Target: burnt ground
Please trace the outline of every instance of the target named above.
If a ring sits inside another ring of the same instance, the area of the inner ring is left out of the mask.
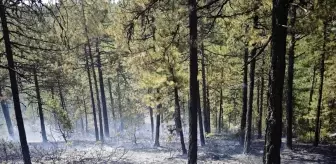
[[[146,138],[142,139],[138,138],[136,143],[131,141],[115,140],[107,141],[104,145],[93,141],[72,141],[68,143],[62,142],[51,142],[46,144],[40,143],[30,143],[31,156],[34,163],[120,163],[129,164],[133,163],[146,164],[172,164],[187,163],[187,155],[181,155],[180,146],[178,140],[170,141],[166,139],[162,139],[161,143],[161,147],[153,147],[150,139]],[[206,146],[199,147],[198,158],[198,163],[206,163],[219,164],[226,163],[233,164],[237,163],[257,164],[262,163],[263,140],[254,140],[251,146],[251,153],[247,155],[242,154],[243,148],[239,145],[238,140],[231,136],[225,135],[218,135],[207,138]],[[321,145],[315,148],[311,144],[295,143],[292,151],[287,149],[282,148],[282,163],[304,164],[309,163],[329,164],[336,163],[336,149],[335,145]],[[19,144],[2,141],[0,144],[0,163],[22,163],[20,159],[20,149]]]

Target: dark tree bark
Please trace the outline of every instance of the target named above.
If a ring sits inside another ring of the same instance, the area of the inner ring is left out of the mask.
[[[176,132],[180,135],[180,139],[182,151],[183,154],[187,154],[187,151],[185,146],[183,130],[182,128],[181,117],[180,108],[179,97],[177,85],[175,85],[174,88],[174,92],[175,108],[175,116]]]
[[[154,123],[153,112],[153,108],[151,107],[149,107],[149,112],[151,124],[151,135],[152,133],[151,137],[152,135],[152,141],[154,137],[153,138],[154,132]]]
[[[85,122],[85,131],[88,135],[89,132],[88,127],[88,114],[87,110],[88,112],[85,99],[84,96],[82,101],[84,108]],[[84,95],[84,91],[82,94]]]
[[[155,147],[159,147],[160,145],[159,139],[160,137],[160,123],[161,123],[160,119],[161,107],[163,105],[159,104],[157,107],[156,122],[156,131],[154,145]]]
[[[289,149],[292,149],[292,130],[293,110],[293,98],[294,100],[293,93],[293,88],[294,68],[294,63],[295,45],[295,41],[296,43],[295,36],[295,30],[294,30],[296,18],[296,5],[291,5],[291,9],[290,14],[291,16],[289,24],[291,28],[290,32],[290,45],[288,53],[288,69],[287,74],[288,72],[287,79],[287,97],[286,108],[287,126],[286,133],[287,131],[286,140],[286,144]]]
[[[0,97],[2,97],[1,101],[1,105],[3,112],[7,127],[8,133],[11,138],[14,138],[14,134],[12,122],[10,116],[9,108],[7,103],[6,99],[2,93],[1,86],[0,87]]]
[[[312,100],[315,86],[316,80],[316,75],[317,65],[314,65],[313,71],[312,84],[310,89],[309,100],[309,107],[311,104]]]
[[[261,86],[260,81],[259,79],[257,82],[257,110],[258,114],[257,123],[256,122],[257,126],[257,136],[258,134],[257,138],[259,139],[261,136],[261,122],[260,107],[260,97],[261,99],[260,92],[260,84]],[[259,135],[260,133],[260,137]]]
[[[251,138],[252,117],[253,106],[254,86],[255,67],[256,61],[254,57],[255,57],[256,53],[256,48],[254,47],[251,52],[251,57],[252,59],[250,65],[250,71],[249,75],[250,77],[249,94],[248,109],[246,119],[245,135],[244,148],[243,153],[246,154],[250,152]]]
[[[43,110],[42,106],[42,102],[40,94],[39,84],[37,74],[37,68],[35,67],[37,67],[35,64],[33,71],[34,79],[36,94],[38,104],[39,120],[40,118],[41,133],[43,142],[47,142],[48,141],[47,139],[45,127],[44,118]]]
[[[199,84],[197,87],[197,101],[198,99],[197,103],[198,101],[197,109],[199,125],[200,137],[201,146],[204,146],[205,144],[205,140],[203,127],[202,114],[200,101]]]
[[[198,83],[197,78],[198,72],[197,39],[197,1],[195,0],[190,0],[188,1],[189,9],[189,31],[190,39],[189,43],[190,63],[189,67],[190,71],[190,99],[191,101],[189,111],[189,143],[188,160],[188,164],[193,164],[197,163],[197,107],[198,103],[197,96],[197,89]]]
[[[280,0],[278,1],[273,1],[272,18],[272,31],[271,54],[271,62],[269,84],[269,97],[268,114],[266,124],[265,144],[264,157],[264,163],[269,164],[280,164],[281,159],[280,158],[281,139],[282,133],[282,109],[283,89],[284,85],[285,65],[286,46],[287,26],[289,4],[289,0]]]
[[[3,2],[3,0],[0,0],[0,14],[2,29],[4,43],[7,61],[8,63],[9,76],[10,80],[12,93],[13,97],[14,109],[16,117],[19,135],[20,139],[21,149],[23,157],[23,160],[25,164],[31,164],[31,161],[29,148],[27,142],[25,129],[21,111],[19,94],[17,81],[16,76],[14,61],[13,57],[13,53],[11,45],[10,36],[7,21],[6,12],[6,8]]]
[[[220,104],[218,117],[217,121],[218,119],[217,127],[218,125],[217,129],[218,133],[221,133],[221,131],[223,124],[223,92],[221,87],[220,92]]]
[[[202,66],[202,86],[203,102],[203,108],[204,128],[206,133],[210,133],[210,123],[208,113],[207,102],[206,85],[205,67],[205,58],[204,45],[202,42],[201,52],[202,50],[201,68]]]
[[[240,139],[240,144],[243,145],[244,145],[246,121],[247,105],[247,81],[248,65],[248,50],[247,45],[245,45],[244,60],[243,78],[243,101],[242,110],[241,119],[241,123],[240,132],[241,130]]]
[[[89,65],[88,56],[88,54],[85,46],[84,51],[85,49],[85,52],[84,56],[85,54],[86,65],[86,69],[88,77],[90,91],[90,95],[92,108],[94,123],[95,133],[96,141],[99,141],[99,134],[97,122],[96,111],[94,95],[92,83],[91,78],[91,73]]]
[[[64,111],[67,111],[65,101],[63,94],[63,92],[61,84],[59,79],[61,78],[58,78],[57,81],[58,85],[58,89],[59,93],[60,101],[61,106]]]
[[[116,119],[114,107],[114,101],[113,97],[112,90],[111,78],[108,78],[108,82],[109,92],[110,97],[111,109],[113,121],[117,120]]]
[[[97,61],[98,73],[100,88],[101,97],[102,109],[103,117],[104,127],[104,131],[105,137],[110,137],[109,128],[108,114],[107,111],[106,98],[104,86],[103,75],[102,71],[101,58],[101,54],[99,50],[99,40],[97,39],[96,45],[97,57]],[[98,91],[97,94],[99,94]]]
[[[121,64],[119,60],[118,64],[117,75],[117,86],[116,91],[117,89],[118,103],[119,114],[120,124],[120,131],[122,132],[124,128],[123,119],[122,107],[122,103],[121,100],[122,102],[120,83],[120,78]]]
[[[317,108],[317,112],[315,126],[315,134],[313,146],[318,146],[320,138],[320,132],[321,124],[320,117],[322,105],[323,87],[324,80],[325,62],[326,42],[327,38],[327,23],[325,20],[324,24],[323,37],[324,37],[323,46],[323,51],[321,55],[320,64],[320,79],[319,92]]]
[[[264,68],[265,64],[264,53],[262,56],[262,60],[261,77],[261,82],[260,95],[259,99],[260,97],[260,105],[258,111],[259,109],[258,125],[258,138],[259,140],[262,136],[262,126],[263,110],[263,105],[264,101],[263,103],[264,93]]]
[[[88,52],[91,64],[91,68],[93,75],[94,85],[96,93],[97,104],[98,110],[99,129],[100,137],[100,141],[104,142],[104,135],[103,126],[102,113],[100,99],[98,85],[97,78],[94,65],[95,65],[94,62],[95,64],[91,50],[91,46],[89,41],[88,43],[88,47],[89,49],[88,51],[90,52]]]

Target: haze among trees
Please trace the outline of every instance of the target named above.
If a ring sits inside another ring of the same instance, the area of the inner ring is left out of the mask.
[[[52,1],[30,0],[0,0],[1,40],[0,53],[0,97],[2,112],[0,119],[0,162],[9,163],[187,163],[260,163],[269,164],[292,163],[333,163],[336,147],[336,0],[330,0],[161,0],[56,0]]]

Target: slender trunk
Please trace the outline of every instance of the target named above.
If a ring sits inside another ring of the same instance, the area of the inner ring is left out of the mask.
[[[160,145],[159,139],[160,135],[160,122],[161,124],[160,117],[161,109],[161,105],[160,103],[157,107],[157,111],[158,109],[156,116],[156,129],[155,140],[154,145],[155,147],[159,147]]]
[[[310,90],[309,99],[309,107],[311,104],[312,100],[315,86],[316,80],[316,75],[317,65],[314,65],[313,72],[312,82]]]
[[[8,133],[11,138],[14,138],[14,134],[12,122],[10,116],[9,108],[7,102],[7,101],[3,94],[2,95],[1,85],[0,88],[0,97],[4,97],[1,100],[1,105],[3,112],[7,127]]]
[[[257,138],[260,139],[261,135],[261,117],[260,113],[261,115],[260,108],[260,97],[261,99],[260,92],[260,84],[261,86],[260,82],[261,83],[259,79],[257,82],[257,106],[258,118],[256,118],[257,120],[256,124],[257,126],[257,136],[258,134]]]
[[[121,95],[120,82],[120,73],[121,65],[119,61],[119,64],[117,72],[117,88],[116,88],[118,96],[118,105],[119,111],[120,127],[120,131],[122,132],[124,128],[123,122],[122,111],[122,101],[121,103],[122,99]]]
[[[201,51],[202,51],[201,65],[202,69],[202,86],[203,102],[203,115],[204,121],[203,119],[204,124],[204,128],[206,133],[210,133],[209,117],[208,114],[207,102],[206,85],[205,67],[205,57],[204,48],[204,44],[202,43]]]
[[[114,108],[114,101],[112,91],[111,78],[108,78],[108,82],[109,92],[111,105],[111,109],[113,121],[117,120],[116,119]]]
[[[152,133],[151,137],[152,135],[152,141],[154,137],[153,138],[154,132],[154,123],[153,112],[153,108],[151,107],[149,107],[149,112],[151,124],[151,135]]]
[[[183,132],[181,120],[180,106],[179,99],[178,89],[176,85],[174,87],[174,91],[175,107],[175,120],[176,128],[176,132],[179,133],[180,137],[180,139],[182,151],[183,154],[187,154],[187,151],[185,145]],[[174,76],[173,78],[175,79]]]
[[[65,100],[63,94],[62,87],[60,83],[59,79],[59,77],[57,81],[58,85],[58,89],[59,93],[60,101],[61,106],[64,111],[67,111],[65,103]]]
[[[25,164],[31,164],[31,161],[29,149],[27,142],[25,129],[21,111],[19,94],[17,81],[16,76],[14,61],[10,38],[9,30],[7,25],[6,10],[3,0],[0,0],[0,15],[2,28],[4,43],[7,61],[8,63],[8,67],[11,86],[12,93],[13,97],[14,109],[16,117],[20,141],[23,158]]]
[[[256,48],[253,48],[252,52],[251,50],[251,57],[252,59],[250,65],[250,76],[249,95],[249,100],[246,122],[245,133],[244,150],[243,149],[244,154],[246,154],[250,152],[251,138],[252,117],[253,105],[254,85],[255,67],[256,61],[254,57],[256,54]]]
[[[240,132],[241,130],[240,138],[240,144],[243,145],[244,145],[245,129],[246,125],[246,121],[247,103],[247,81],[248,65],[247,66],[248,60],[248,49],[246,44],[245,46],[244,61],[243,78],[243,103],[242,107],[241,122]]]
[[[85,116],[85,132],[88,133],[89,132],[88,127],[88,118],[87,114],[88,116],[87,112],[87,108],[85,99],[83,99],[84,112]]]
[[[99,50],[99,40],[97,39],[96,45],[97,57],[97,61],[98,73],[100,88],[101,97],[102,109],[103,117],[104,127],[104,131],[105,137],[109,138],[110,137],[109,128],[108,114],[107,111],[106,98],[104,86],[103,75],[102,71],[101,58],[101,54]],[[98,91],[97,94],[99,94]]]
[[[287,100],[286,105],[287,127],[286,144],[289,149],[292,149],[292,129],[293,109],[293,98],[294,100],[293,93],[293,88],[294,68],[294,61],[295,41],[296,43],[295,36],[295,32],[294,28],[296,19],[296,5],[292,5],[290,15],[291,15],[290,24],[291,29],[290,32],[290,39],[291,43],[288,53],[288,69],[287,74],[288,72],[287,81]]]
[[[97,122],[96,111],[94,95],[92,83],[91,78],[91,73],[89,65],[88,56],[88,54],[85,46],[84,51],[85,49],[85,53],[84,56],[85,54],[86,65],[86,69],[88,77],[90,91],[90,95],[92,108],[94,123],[95,133],[96,141],[99,141],[99,135]]]
[[[317,107],[317,111],[315,127],[315,136],[313,145],[316,146],[318,146],[320,137],[320,130],[321,124],[320,117],[322,105],[323,87],[324,80],[325,62],[325,53],[326,49],[327,31],[327,22],[324,22],[324,29],[323,34],[324,38],[323,47],[323,51],[321,55],[320,64],[320,79],[319,94]]]
[[[34,76],[34,80],[35,84],[36,94],[38,105],[38,109],[40,121],[41,130],[42,138],[43,142],[47,142],[48,141],[47,139],[45,127],[44,118],[43,110],[42,106],[42,102],[40,94],[39,84],[37,76],[37,69],[35,65],[33,71]]]
[[[269,100],[266,132],[265,137],[264,164],[280,164],[281,159],[280,158],[281,139],[282,133],[282,109],[283,89],[284,85],[285,65],[286,46],[287,26],[289,2],[288,0],[284,0],[280,1],[273,1],[272,18],[272,29],[271,56],[271,60],[269,88]]]
[[[103,125],[102,114],[100,98],[99,93],[97,78],[94,65],[95,65],[94,62],[95,64],[91,50],[90,42],[88,42],[88,46],[89,50],[88,51],[90,52],[88,52],[91,64],[91,71],[92,69],[94,83],[93,83],[95,88],[96,94],[97,103],[98,111],[99,128],[100,136],[100,141],[104,142],[104,136]]]
[[[207,104],[207,110],[208,108],[207,112],[208,120],[209,131],[211,134],[211,118],[210,109],[211,111],[210,104],[209,91],[209,87],[208,84],[206,88],[207,102],[206,100]]]
[[[218,133],[221,133],[221,131],[223,124],[223,92],[221,87],[220,92],[220,105],[219,109],[218,120],[217,118],[218,122],[217,124],[218,128],[217,129]]]
[[[189,50],[190,56],[190,62],[189,66],[190,70],[190,88],[189,86],[190,92],[190,99],[191,101],[189,111],[189,143],[188,160],[188,164],[193,164],[197,163],[197,104],[198,106],[197,89],[198,83],[197,78],[198,72],[197,39],[197,1],[195,0],[190,0],[188,1],[189,9],[189,34],[190,40],[189,44],[190,52]]]
[[[204,146],[205,144],[205,140],[203,126],[202,116],[201,107],[200,101],[199,84],[197,87],[197,103],[198,101],[197,109],[199,125],[200,137],[201,146]]]
[[[263,110],[263,106],[264,90],[264,71],[265,61],[264,57],[265,59],[264,52],[262,56],[262,60],[261,77],[261,81],[260,98],[259,114],[258,123],[258,138],[260,139],[262,136],[262,126]]]

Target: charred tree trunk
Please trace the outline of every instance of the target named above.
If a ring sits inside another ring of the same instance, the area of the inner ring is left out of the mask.
[[[207,102],[206,85],[205,67],[205,58],[204,45],[202,42],[201,52],[202,52],[201,56],[202,55],[201,65],[202,69],[202,86],[203,102],[203,115],[204,121],[203,119],[204,124],[204,128],[206,133],[210,133],[210,123],[208,113]]]
[[[260,107],[260,97],[261,99],[260,92],[260,84],[261,86],[260,81],[259,79],[257,82],[257,106],[258,118],[256,118],[257,120],[256,119],[257,123],[256,121],[257,129],[257,136],[258,134],[257,138],[259,139],[259,132],[260,134],[260,138],[261,136],[261,122]]]
[[[118,103],[119,115],[120,127],[120,131],[122,132],[124,128],[123,119],[122,107],[122,103],[121,100],[122,102],[120,83],[120,77],[121,65],[120,60],[118,64],[117,75],[117,86],[116,91],[117,89]]]
[[[263,110],[263,105],[264,101],[263,103],[264,93],[264,67],[265,63],[264,54],[262,56],[262,61],[261,76],[261,80],[260,97],[260,105],[258,111],[259,109],[258,125],[258,138],[260,139],[262,136],[262,126]]]
[[[7,103],[6,99],[2,93],[1,89],[2,89],[0,85],[0,97],[4,97],[1,100],[1,105],[3,112],[7,127],[8,133],[11,138],[14,138],[14,134],[12,122],[10,116],[9,108]]]
[[[84,97],[82,101],[83,101],[84,110],[85,120],[85,133],[89,134],[87,133],[89,133],[88,126],[88,116],[86,102]],[[84,93],[83,94],[84,96]]]
[[[190,0],[188,1],[189,9],[189,34],[190,40],[189,44],[190,52],[189,50],[190,56],[190,63],[189,67],[190,71],[190,99],[191,101],[189,111],[189,143],[188,160],[188,164],[193,164],[197,163],[197,105],[198,107],[197,89],[198,83],[197,78],[198,72],[197,39],[197,20],[197,1],[195,0]]]
[[[324,24],[323,37],[324,37],[323,46],[323,51],[321,55],[320,64],[320,79],[319,94],[317,108],[317,112],[315,126],[315,134],[313,146],[318,146],[320,138],[320,132],[321,124],[320,117],[322,105],[323,87],[324,80],[325,62],[326,42],[327,38],[327,23],[325,20]]]
[[[47,139],[45,127],[44,118],[43,110],[42,106],[42,102],[40,94],[39,84],[37,76],[37,69],[35,65],[33,71],[34,76],[34,80],[35,86],[36,94],[38,105],[39,118],[40,118],[41,133],[43,142],[47,142],[48,141]]]
[[[247,45],[245,45],[244,60],[243,78],[243,101],[242,110],[241,119],[241,123],[240,132],[241,130],[240,139],[240,144],[243,145],[244,145],[246,121],[247,105],[247,81],[248,65],[248,50]]]
[[[198,126],[199,124],[200,138],[201,146],[204,146],[205,144],[204,132],[203,127],[202,114],[200,101],[199,84],[197,87],[197,101],[198,99],[197,103],[198,101],[197,109],[199,122]]]
[[[29,148],[27,142],[25,129],[21,111],[19,94],[17,81],[16,76],[14,61],[13,57],[13,53],[11,45],[10,36],[7,21],[6,12],[6,8],[3,2],[3,0],[0,0],[0,14],[2,29],[4,43],[7,61],[8,63],[9,76],[10,80],[12,93],[13,97],[14,109],[16,117],[18,129],[20,140],[22,154],[24,163],[27,164],[31,164],[31,161]]]
[[[151,137],[152,135],[152,141],[154,137],[153,138],[154,132],[154,123],[153,112],[153,108],[151,107],[149,107],[149,112],[151,124],[151,135],[152,133]]]
[[[316,80],[316,75],[317,65],[314,65],[313,72],[312,82],[310,90],[309,99],[309,107],[311,104],[312,100],[315,86]]]
[[[223,124],[223,92],[221,87],[220,92],[220,105],[219,109],[218,120],[217,118],[218,122],[217,124],[218,128],[217,129],[218,133],[221,133],[221,131]]]
[[[160,103],[157,107],[156,122],[156,131],[154,145],[155,147],[159,147],[160,145],[159,139],[160,137],[160,126],[161,122],[160,120],[161,106],[162,106]]]
[[[111,105],[111,109],[113,121],[117,120],[116,119],[114,108],[114,101],[112,91],[111,78],[108,78],[108,82],[109,92]]]
[[[287,74],[288,72],[287,81],[287,103],[286,101],[287,107],[286,105],[287,127],[286,144],[289,149],[292,149],[292,130],[293,110],[293,98],[294,100],[293,93],[293,88],[294,68],[294,61],[295,41],[296,43],[295,36],[295,32],[294,28],[296,19],[296,5],[291,5],[291,9],[290,16],[291,14],[290,23],[290,28],[291,26],[290,35],[290,39],[291,43],[288,53],[288,69]]]
[[[251,138],[252,117],[253,106],[254,84],[255,69],[255,65],[256,61],[254,57],[255,57],[256,53],[256,48],[254,47],[251,52],[251,57],[252,59],[250,65],[250,76],[249,95],[248,109],[246,119],[245,135],[244,148],[243,153],[246,154],[250,152]]]
[[[92,108],[94,123],[95,133],[96,141],[99,141],[99,135],[97,122],[96,111],[94,95],[92,83],[91,78],[91,74],[88,58],[88,54],[85,46],[84,51],[85,49],[85,52],[84,56],[85,54],[86,65],[86,69],[88,77],[90,91],[90,95]]]
[[[95,65],[94,62],[95,64],[91,50],[90,42],[88,42],[88,44],[89,52],[88,52],[91,64],[91,68],[93,75],[94,85],[96,93],[97,104],[98,110],[99,129],[100,139],[100,141],[104,142],[104,135],[103,126],[102,113],[100,99],[98,85],[97,78],[94,65]]]
[[[175,83],[174,89],[174,93],[175,107],[175,116],[176,132],[180,135],[180,139],[182,151],[183,154],[187,154],[187,151],[185,146],[183,130],[182,128],[181,117],[180,107],[179,98],[178,89]],[[174,76],[173,78],[175,79]]]
[[[104,133],[106,138],[110,137],[109,128],[108,114],[107,111],[106,98],[104,86],[103,75],[102,71],[101,58],[101,54],[99,50],[99,40],[97,39],[96,45],[97,57],[97,61],[98,73],[100,88],[101,97],[102,105],[102,109],[104,125]],[[99,94],[98,92],[97,94]]]
[[[289,2],[288,0],[281,0],[279,1],[273,1],[272,18],[272,31],[271,54],[271,62],[269,84],[269,99],[268,112],[265,139],[264,162],[266,164],[280,164],[281,159],[280,158],[281,139],[282,133],[282,109],[283,89],[284,85],[285,65],[286,46],[287,26]]]

